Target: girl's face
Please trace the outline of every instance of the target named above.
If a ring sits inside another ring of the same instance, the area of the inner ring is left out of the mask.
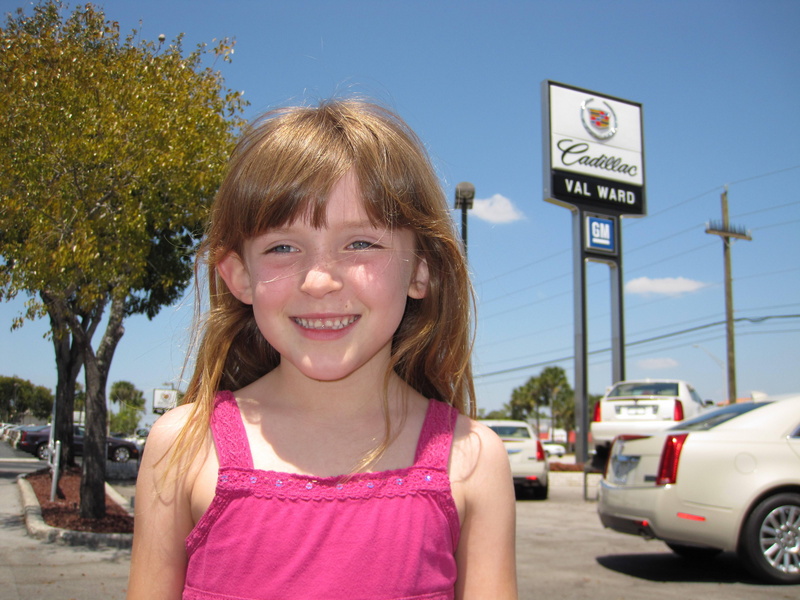
[[[219,265],[219,271],[232,293],[241,301],[252,305],[258,327],[268,342],[281,354],[281,365],[294,367],[307,377],[322,381],[341,380],[368,365],[375,366],[382,375],[390,358],[392,338],[402,319],[408,297],[419,299],[427,293],[428,271],[426,261],[415,256],[415,237],[412,231],[372,225],[364,208],[356,178],[350,172],[335,185],[328,200],[326,227],[316,229],[301,218],[281,229],[270,230],[245,242],[242,258],[231,252]]]

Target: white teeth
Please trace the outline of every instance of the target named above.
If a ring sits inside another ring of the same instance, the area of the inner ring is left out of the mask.
[[[318,329],[322,330],[326,329],[337,330],[342,329],[352,324],[357,320],[357,316],[350,316],[350,317],[326,319],[314,319],[294,318],[295,322],[307,329]]]

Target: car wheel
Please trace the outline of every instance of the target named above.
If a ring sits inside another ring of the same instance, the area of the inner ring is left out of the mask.
[[[703,561],[712,559],[719,555],[722,551],[720,549],[708,548],[703,548],[671,543],[667,543],[667,546],[675,553],[681,557],[691,560]]]
[[[112,455],[112,460],[115,462],[127,462],[130,457],[130,450],[124,446],[120,446],[115,448]]]
[[[740,543],[739,554],[746,567],[758,578],[771,583],[790,584],[800,584],[800,493],[781,493],[767,498],[757,505],[745,522]]]
[[[49,456],[48,444],[42,443],[37,446],[36,455],[38,459],[43,460],[48,460]]]

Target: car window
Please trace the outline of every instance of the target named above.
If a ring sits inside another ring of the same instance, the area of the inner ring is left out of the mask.
[[[526,427],[518,426],[505,426],[493,425],[489,427],[501,438],[509,438],[530,439],[530,433]]]
[[[687,386],[687,387],[689,391],[690,395],[694,402],[700,405],[703,405],[703,401],[699,394],[695,391],[695,389],[690,386]]]
[[[679,393],[679,384],[672,382],[629,382],[616,385],[609,393],[607,397],[638,396],[677,396]]]
[[[711,429],[725,422],[765,405],[764,403],[756,403],[749,402],[745,403],[736,403],[682,422],[670,428],[671,430],[692,431],[699,431]]]

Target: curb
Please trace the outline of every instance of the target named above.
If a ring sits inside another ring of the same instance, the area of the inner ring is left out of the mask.
[[[72,546],[84,546],[94,549],[102,547],[110,547],[120,549],[130,549],[132,545],[133,534],[113,533],[97,533],[69,530],[53,527],[45,523],[42,517],[41,507],[32,486],[24,477],[20,475],[17,479],[23,507],[23,515],[29,536],[51,543]],[[106,482],[106,493],[114,501],[125,509],[128,513],[132,514],[130,504]]]

